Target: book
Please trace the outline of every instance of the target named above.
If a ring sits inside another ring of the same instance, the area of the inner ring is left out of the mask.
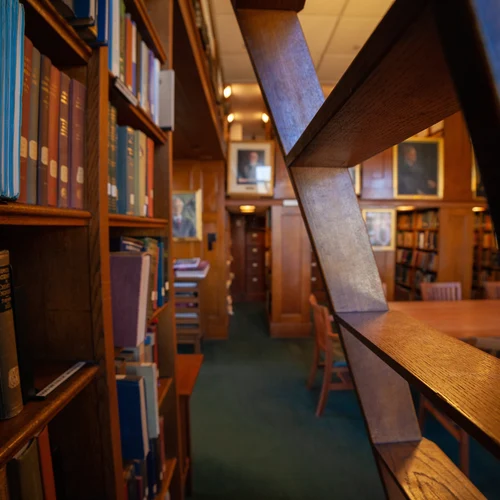
[[[188,258],[186,259],[176,259],[173,264],[174,270],[193,269],[194,269],[198,268],[201,262],[201,258]]]
[[[147,319],[151,318],[154,310],[157,306],[158,291],[157,290],[158,272],[159,254],[158,241],[153,238],[144,238],[143,243],[145,251],[149,254],[151,258],[150,275],[148,293],[148,302]]]
[[[137,74],[137,30],[136,23],[132,21],[131,36],[131,71],[132,87],[131,89],[134,95],[137,95],[137,78],[136,80]]]
[[[97,21],[97,0],[73,0],[74,17],[71,21],[71,25],[83,27],[88,26],[94,26]]]
[[[40,469],[44,496],[44,500],[56,500],[56,492],[50,444],[48,427],[45,427],[39,434],[37,438],[38,440],[38,446]]]
[[[193,269],[175,270],[175,278],[189,278],[204,279],[207,275],[211,265],[206,261],[201,261],[199,266],[197,268]],[[176,287],[178,286],[176,282]]]
[[[134,215],[138,216],[142,215],[142,210],[141,210],[139,193],[140,177],[140,142],[139,131],[135,129],[134,133],[133,152],[134,172],[133,176],[134,176],[133,192],[134,196]]]
[[[69,166],[70,162],[69,133],[69,107],[70,85],[70,78],[64,73],[60,73],[60,97],[59,120],[58,163],[58,206],[62,208],[69,208]]]
[[[141,43],[141,63],[140,100],[139,105],[145,110],[143,111],[149,112],[149,101],[148,97],[149,81],[149,51],[146,44],[143,40]]]
[[[10,270],[10,257],[8,249],[0,252],[0,288],[1,292],[0,313],[0,331],[3,333],[0,336],[0,351],[2,355],[0,362],[0,419],[8,419],[20,413],[23,408],[23,404],[17,353],[14,319],[12,304],[12,282]]]
[[[159,127],[165,130],[174,130],[175,118],[175,110],[174,106],[175,98],[175,74],[174,70],[164,70],[159,72],[159,91],[158,100],[159,112],[158,123]]]
[[[40,205],[48,205],[48,177],[49,167],[48,169],[49,157],[48,139],[49,133],[49,92],[51,72],[52,65],[50,59],[42,54],[40,66],[40,84],[39,107],[38,144],[37,179],[38,179],[37,196],[37,203]]]
[[[110,257],[111,265],[111,293],[112,301],[114,342],[115,346],[132,347],[141,344],[144,340],[146,329],[146,318],[148,297],[147,293],[149,286],[149,277],[151,261],[150,255],[146,253],[128,252],[113,252]]]
[[[122,449],[122,455],[124,460],[137,460],[142,461],[146,458],[149,451],[149,443],[147,431],[146,400],[144,381],[143,377],[128,375],[116,375],[117,390]]]
[[[118,204],[118,213],[122,214],[135,215],[135,200],[134,193],[135,185],[134,162],[135,137],[133,128],[127,127],[118,127],[117,165]]]
[[[58,167],[59,145],[59,134],[60,90],[61,79],[59,70],[53,64],[51,68],[49,92],[48,146],[48,164],[47,187],[47,204],[51,206],[57,206],[58,196]]]
[[[25,46],[24,51],[25,56],[24,61],[23,86],[22,109],[21,144],[20,145],[20,193],[18,201],[23,203],[27,203],[27,179],[28,157],[28,138],[29,130],[30,108],[30,97],[32,74],[32,62],[33,44],[26,36],[24,39]]]
[[[95,45],[108,45],[109,35],[109,23],[110,11],[112,7],[110,4],[110,0],[97,0],[97,34],[96,41]]]
[[[141,96],[141,83],[142,61],[142,37],[140,32],[137,28],[135,38],[135,55],[136,59],[135,63],[135,75],[134,73],[135,81],[135,93],[138,101],[140,104]]]
[[[40,469],[38,445],[37,439],[33,437],[7,464],[7,473],[10,498],[20,500],[44,500],[44,494]]]
[[[156,364],[152,363],[131,362],[126,364],[126,371],[128,375],[133,375],[143,377],[145,386],[146,402],[147,426],[149,439],[158,438],[159,436],[159,417],[158,394],[158,373]]]
[[[154,217],[154,141],[150,138],[146,138],[147,146],[147,168],[147,179],[146,183],[147,185],[145,201],[147,206],[147,216]]]
[[[73,0],[51,0],[51,2],[62,17],[66,19],[71,19],[75,17]]]
[[[159,254],[158,265],[157,282],[157,307],[163,306],[165,302],[165,266],[164,249],[165,247],[163,238],[160,238],[158,242]]]
[[[125,83],[128,89],[131,91],[133,90],[132,81],[132,45],[133,41],[132,30],[132,22],[130,14],[125,14],[125,52],[124,56],[125,64]]]
[[[110,0],[108,15],[108,35],[109,39],[108,62],[109,69],[115,78],[120,75],[120,0]]]
[[[147,216],[146,193],[147,161],[147,143],[146,136],[143,132],[139,131],[137,132],[138,138],[138,148],[136,148],[136,154],[138,157],[138,182],[136,182],[137,195],[136,214],[142,216]]]
[[[70,100],[69,104],[70,124],[70,143],[69,188],[70,192],[69,201],[69,207],[77,209],[83,209],[84,183],[84,136],[85,114],[86,89],[82,84],[75,80],[71,80],[70,85]]]
[[[32,204],[37,204],[37,175],[38,145],[39,98],[40,94],[40,66],[41,56],[39,51],[33,47],[32,54],[32,73],[30,93],[30,110],[28,130],[28,155],[26,177],[27,192],[26,193],[26,202]]]

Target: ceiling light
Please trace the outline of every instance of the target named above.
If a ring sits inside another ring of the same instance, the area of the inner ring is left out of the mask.
[[[226,99],[230,97],[232,94],[232,89],[230,85],[228,85],[224,88],[223,93],[223,94]]]
[[[415,210],[415,206],[398,206],[397,209],[399,211],[410,211]]]
[[[235,113],[231,113],[227,116],[227,120],[230,124],[231,123],[233,122],[235,117],[234,114]]]
[[[261,116],[261,118],[264,123],[268,123],[270,119],[268,114],[264,112],[263,112]]]
[[[472,210],[474,212],[481,212],[486,211],[486,208],[484,207],[475,206],[477,207],[473,207]]]
[[[241,213],[254,213],[256,209],[255,205],[241,205],[239,208]]]

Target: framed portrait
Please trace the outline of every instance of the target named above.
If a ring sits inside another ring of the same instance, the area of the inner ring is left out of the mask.
[[[473,152],[472,157],[472,176],[471,187],[474,199],[478,199],[485,200],[486,198],[486,193],[482,181],[480,172],[476,162],[475,154]]]
[[[396,213],[395,209],[377,208],[371,209],[363,209],[362,214],[365,221],[371,245],[374,251],[385,251],[394,250],[395,246],[395,229]]]
[[[228,165],[227,190],[228,196],[272,196],[274,187],[274,141],[232,141],[229,146]]]
[[[202,189],[195,191],[174,191],[172,202],[172,232],[174,241],[202,241]]]
[[[361,193],[361,164],[349,168],[349,173],[351,177],[355,191],[355,194],[359,196]]]
[[[444,155],[443,139],[435,137],[414,137],[393,147],[393,186],[395,198],[428,199],[438,199],[443,197]]]

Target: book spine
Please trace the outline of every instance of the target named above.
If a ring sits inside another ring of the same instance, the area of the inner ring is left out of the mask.
[[[111,129],[112,131],[112,121],[111,117],[112,113],[112,107],[111,103],[108,103],[108,170],[107,183],[108,205],[108,213],[112,213],[112,183],[111,179],[112,161],[112,137],[111,139],[112,134]]]
[[[160,88],[159,90],[160,78],[160,61],[156,58],[154,58],[154,100],[155,104],[154,117],[154,122],[157,126],[160,123],[159,118],[159,96]]]
[[[112,203],[112,213],[117,213],[117,196],[118,198],[117,189],[117,126],[117,112],[116,108],[112,107],[111,110],[111,145],[112,149],[111,154],[111,181]]]
[[[25,47],[23,88],[22,105],[22,121],[21,132],[20,155],[20,195],[17,201],[24,203],[28,202],[27,195],[27,179],[28,157],[28,140],[29,132],[30,110],[30,97],[32,74],[32,62],[33,44],[28,38],[24,37]]]
[[[136,87],[137,97],[139,105],[141,105],[142,99],[141,95],[142,91],[142,78],[141,74],[142,70],[142,37],[138,29],[136,35],[136,68],[135,75],[136,83]]]
[[[108,19],[110,16],[109,0],[98,0],[97,9],[97,44],[104,45],[108,44],[109,36],[109,26]]]
[[[120,21],[120,0],[112,0],[112,10],[111,21],[113,24],[113,29],[109,36],[112,42],[111,53],[112,51],[112,68],[111,70],[114,76],[120,76],[120,40],[122,27]]]
[[[116,176],[117,180],[117,212],[120,214],[126,214],[127,210],[126,183],[127,185],[127,127],[117,127],[117,134]]]
[[[49,94],[49,134],[48,143],[49,149],[48,190],[48,205],[57,207],[58,179],[59,126],[60,96],[60,86],[61,80],[59,71],[55,66],[51,66],[51,70]]]
[[[137,72],[137,28],[135,22],[132,22],[131,39],[131,55],[132,73],[131,77],[132,81],[132,93],[137,96],[137,80],[136,76]]]
[[[141,49],[142,54],[141,59],[142,64],[141,73],[142,74],[141,81],[141,87],[142,85],[141,94],[142,99],[141,106],[147,113],[149,109],[148,92],[148,70],[149,58],[147,46],[144,41],[142,42]]]
[[[28,145],[27,178],[27,189],[26,202],[32,204],[36,204],[37,200],[37,171],[38,149],[38,130],[39,108],[40,84],[40,52],[35,48],[32,49],[32,73],[30,93],[30,114],[28,130]]]
[[[38,178],[37,204],[42,205],[48,205],[48,185],[49,163],[49,149],[48,145],[49,135],[49,96],[50,92],[51,60],[46,56],[42,55],[41,60],[39,112],[38,158],[37,166]]]
[[[85,97],[86,90],[84,86],[75,80],[71,80],[72,89],[71,93],[70,120],[71,124],[70,149],[70,208],[83,209],[84,167],[84,119]]]
[[[59,133],[58,156],[59,171],[58,176],[58,206],[66,209],[69,205],[69,152],[69,111],[70,89],[70,78],[65,74],[61,72],[60,93]]]
[[[149,50],[148,52],[149,60],[148,70],[149,80],[148,97],[149,95],[149,114],[154,121],[155,118],[154,113],[155,107],[154,98],[155,94],[154,87],[154,57],[153,52]]]
[[[138,195],[138,199],[139,215],[143,216],[147,216],[146,194],[147,158],[147,153],[146,149],[147,145],[146,136],[143,132],[138,132],[139,138],[139,172]]]
[[[126,189],[126,213],[129,215],[135,215],[135,197],[134,193],[135,187],[135,163],[134,159],[135,143],[135,134],[133,129],[127,127],[127,149],[126,170],[127,174]]]
[[[134,194],[134,213],[137,217],[141,215],[141,207],[140,184],[140,177],[141,179],[140,170],[140,132],[136,130],[134,132],[134,186],[133,190]]]
[[[125,83],[128,89],[132,91],[132,41],[132,23],[130,14],[126,14],[125,19],[126,32],[125,35]]]
[[[125,65],[126,43],[126,37],[125,14],[125,5],[124,0],[118,0],[120,3],[120,18],[119,27],[120,25],[119,42],[120,47],[119,50],[119,75],[117,75],[124,84],[125,82]]]
[[[12,286],[10,270],[10,258],[8,250],[0,251],[0,353],[2,353],[0,360],[0,419],[8,419],[20,413],[23,408],[22,396],[20,382],[20,376],[18,364],[14,323],[14,318],[12,306]]]
[[[147,138],[147,210],[147,214],[150,218],[154,216],[154,142],[151,138]]]

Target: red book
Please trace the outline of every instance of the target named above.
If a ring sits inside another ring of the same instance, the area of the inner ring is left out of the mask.
[[[40,470],[44,493],[44,500],[56,500],[56,493],[52,461],[52,457],[50,447],[48,428],[46,426],[38,436],[38,446]]]
[[[84,183],[84,144],[85,111],[86,89],[82,84],[75,80],[71,80],[70,87],[70,166],[69,170],[70,172],[70,208],[83,209]]]
[[[53,65],[51,69],[49,95],[49,140],[48,144],[49,150],[49,155],[48,192],[48,205],[53,206],[57,206],[58,198],[58,167],[59,145],[59,132],[60,98],[61,82],[60,71]]]
[[[60,87],[59,130],[59,140],[58,147],[59,151],[58,162],[59,167],[58,178],[58,203],[59,207],[65,208],[69,207],[69,166],[70,162],[69,139],[69,107],[70,85],[70,78],[65,73],[61,73],[60,78]]]
[[[130,14],[127,14],[125,20],[125,83],[128,88],[132,91],[133,87],[132,64],[132,45],[133,41],[132,28],[132,22]]]
[[[30,112],[30,95],[32,72],[32,60],[33,44],[26,36],[24,39],[24,76],[23,85],[22,108],[22,122],[21,129],[20,152],[20,193],[18,201],[23,203],[27,203],[27,175],[28,153],[29,122]]]
[[[151,138],[147,138],[147,190],[146,194],[147,198],[147,216],[154,217],[154,142]]]
[[[41,61],[39,107],[38,140],[37,178],[37,204],[42,205],[48,205],[48,187],[49,165],[49,150],[48,146],[49,134],[49,104],[51,68],[52,64],[50,60],[46,55],[41,55]]]

